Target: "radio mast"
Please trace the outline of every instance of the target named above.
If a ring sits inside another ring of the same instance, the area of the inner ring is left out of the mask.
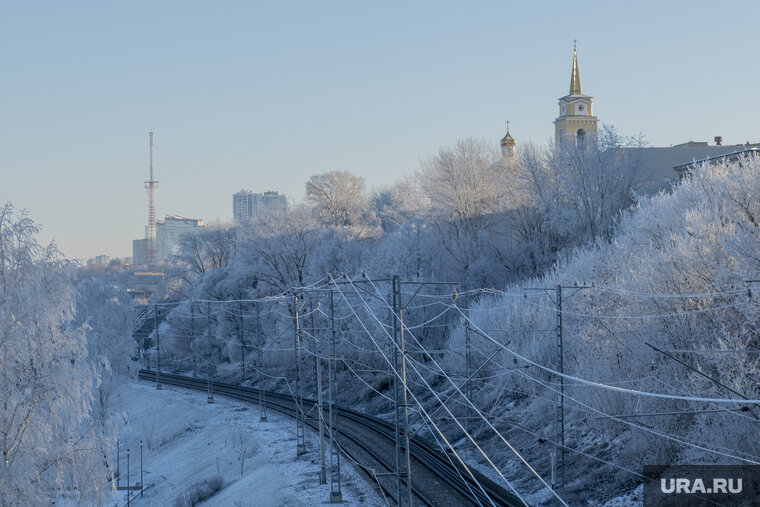
[[[156,227],[155,204],[155,193],[159,185],[158,181],[154,180],[153,151],[154,144],[153,139],[154,133],[149,131],[150,151],[150,179],[144,183],[148,194],[148,223],[145,230],[145,239],[147,239],[147,262],[149,266],[155,264],[156,258]]]

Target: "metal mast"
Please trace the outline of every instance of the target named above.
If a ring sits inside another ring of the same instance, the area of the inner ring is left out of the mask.
[[[144,183],[148,194],[148,224],[145,230],[145,237],[148,241],[147,250],[147,260],[148,264],[154,264],[156,260],[156,226],[155,203],[155,194],[158,187],[158,181],[154,180],[153,151],[153,132],[149,132],[150,146],[150,179]]]

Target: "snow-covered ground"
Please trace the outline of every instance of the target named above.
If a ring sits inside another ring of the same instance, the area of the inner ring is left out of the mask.
[[[159,392],[154,385],[135,381],[120,386],[111,399],[111,413],[120,414],[121,470],[121,486],[126,484],[126,448],[130,449],[130,476],[132,485],[139,480],[139,444],[143,440],[144,479],[145,483],[144,498],[134,497],[133,504],[171,506],[195,485],[218,475],[223,479],[224,488],[201,505],[208,506],[250,506],[313,505],[328,504],[330,485],[319,485],[319,446],[316,434],[307,430],[307,454],[296,457],[295,424],[292,419],[270,411],[266,423],[259,422],[258,407],[217,396],[214,404],[207,404],[205,393],[166,386]],[[342,460],[342,494],[345,502],[350,504],[383,505],[382,497],[346,461]],[[125,505],[124,491],[114,494],[113,504]]]

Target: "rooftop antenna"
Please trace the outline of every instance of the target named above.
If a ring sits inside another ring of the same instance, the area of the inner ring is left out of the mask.
[[[145,237],[148,241],[147,254],[147,262],[150,266],[156,262],[156,227],[155,204],[155,194],[159,182],[154,180],[153,153],[154,142],[153,141],[154,133],[149,131],[150,153],[150,179],[144,183],[148,194],[148,223],[145,230]]]

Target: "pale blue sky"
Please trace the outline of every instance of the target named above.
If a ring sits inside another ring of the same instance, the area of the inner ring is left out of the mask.
[[[55,238],[67,256],[84,258],[103,253],[113,256],[131,255],[131,239],[142,237],[147,216],[148,130],[156,131],[157,216],[172,213],[211,221],[231,219],[231,194],[241,189],[276,190],[301,199],[304,181],[314,173],[345,169],[365,177],[370,186],[387,184],[415,171],[421,158],[462,137],[483,137],[499,142],[508,118],[516,141],[544,141],[552,136],[558,98],[568,92],[573,39],[577,37],[583,91],[595,97],[595,114],[625,134],[643,133],[651,144],[659,146],[723,136],[726,144],[760,140],[757,102],[760,3],[754,2],[432,2],[193,2],[147,1],[111,2],[0,2],[0,202],[12,201],[44,226],[43,240]]]

